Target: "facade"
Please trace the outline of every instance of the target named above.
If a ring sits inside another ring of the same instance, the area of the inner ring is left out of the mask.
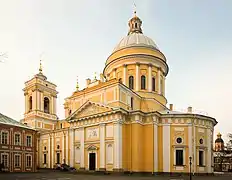
[[[65,120],[58,120],[56,113],[56,101],[57,93],[55,85],[47,81],[47,78],[43,75],[41,67],[39,74],[25,84],[24,94],[25,96],[25,117],[22,121],[39,130],[37,155],[39,167],[53,168],[55,165],[64,162],[81,170],[133,172],[165,173],[176,172],[185,173],[189,172],[189,157],[192,157],[192,168],[195,173],[213,173],[213,135],[214,127],[217,123],[215,119],[207,116],[193,113],[191,106],[186,113],[175,111],[172,104],[167,108],[167,100],[165,96],[165,83],[169,68],[167,62],[166,58],[156,45],[153,40],[146,36],[142,32],[142,22],[135,12],[134,16],[129,22],[129,31],[126,37],[121,40],[106,61],[105,67],[99,79],[95,78],[86,80],[86,88],[80,90],[77,83],[76,91],[71,96],[66,98],[64,103],[65,115]]]
[[[0,113],[0,161],[4,166],[3,170],[5,171],[14,172],[35,172],[36,170],[36,143],[37,139],[36,135],[36,131],[31,128],[12,119]]]

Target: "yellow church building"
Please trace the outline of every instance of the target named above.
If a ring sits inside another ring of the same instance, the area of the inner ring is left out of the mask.
[[[165,83],[169,68],[165,57],[153,40],[143,34],[142,29],[142,21],[136,14],[129,21],[129,33],[118,44],[106,61],[104,69],[99,79],[87,79],[85,88],[80,90],[78,86],[71,96],[66,98],[64,104],[65,120],[58,120],[56,109],[56,102],[57,96],[56,85],[48,81],[41,68],[33,78],[25,83],[24,93],[25,99],[25,116],[22,122],[34,127],[38,132],[37,163],[39,168],[52,168],[57,164],[66,163],[80,170],[132,172],[166,173],[175,172],[189,172],[189,157],[192,157],[192,172],[197,173],[213,173],[213,131],[217,121],[211,117],[194,113],[189,106],[186,113],[175,111],[172,104],[168,107],[165,95]]]

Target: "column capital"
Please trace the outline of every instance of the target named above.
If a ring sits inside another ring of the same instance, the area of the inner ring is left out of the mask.
[[[152,63],[149,63],[148,66],[151,67],[153,66]]]
[[[123,64],[123,67],[127,67],[127,64]]]
[[[104,123],[100,123],[99,126],[103,126],[103,127],[107,125]]]
[[[113,68],[113,71],[116,71],[117,69],[118,68]]]
[[[136,66],[140,66],[140,63],[138,62],[136,62]]]

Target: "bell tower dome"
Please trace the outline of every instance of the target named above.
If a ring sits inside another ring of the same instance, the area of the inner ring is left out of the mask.
[[[41,60],[40,62],[39,73],[35,75],[34,76],[33,78],[26,82],[25,83],[25,88],[23,89],[24,93],[25,101],[25,108],[24,119],[20,121],[36,129],[37,130],[52,130],[58,119],[58,118],[56,114],[56,101],[58,92],[56,90],[56,85],[48,81],[47,82],[47,77],[43,74]]]

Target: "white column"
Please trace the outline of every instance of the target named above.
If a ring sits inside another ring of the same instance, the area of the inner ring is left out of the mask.
[[[65,161],[65,163],[68,163],[69,157],[68,158],[69,150],[69,142],[68,144],[69,140],[69,133],[70,132],[66,131],[66,147],[65,145],[66,150]]]
[[[53,113],[54,109],[53,106],[54,108],[53,100],[53,96],[51,96],[50,109],[50,113],[54,114]]]
[[[44,96],[42,92],[41,93],[41,97],[40,95],[41,101],[41,111],[44,111]]]
[[[207,162],[206,160],[207,164],[207,173],[212,173],[212,169],[211,171],[212,167],[211,169],[212,164],[212,160],[211,153],[212,149],[211,151],[211,131],[208,126],[207,133],[207,137],[206,135],[207,139],[206,137],[207,141]]]
[[[138,91],[139,91],[140,88],[139,87],[140,76],[139,69],[140,71],[139,64],[138,62],[136,65],[136,86],[135,90]]]
[[[56,97],[54,97],[53,100],[53,114],[56,114]]]
[[[159,67],[158,69],[157,78],[157,88],[158,94],[161,94],[161,89],[160,84],[161,86],[160,75],[161,77],[160,71],[161,71]]]
[[[51,152],[51,157],[52,155],[51,162],[51,168],[53,168],[54,164],[54,147],[55,149],[54,144],[54,134],[52,134],[52,139]]]
[[[28,99],[28,94],[26,94],[25,97],[25,113],[27,113],[29,108],[28,105],[29,97]]]
[[[153,151],[154,155],[154,172],[158,172],[158,128],[156,123],[154,121],[153,127],[154,125],[154,153]]]
[[[62,156],[61,163],[64,163],[65,155],[65,135],[63,131],[62,142]]]
[[[148,91],[151,92],[152,92],[152,66],[153,65],[149,64],[148,73]]]
[[[37,110],[40,110],[40,91],[36,91],[36,100],[37,106]]]
[[[84,137],[85,139],[84,132],[84,128],[80,128],[80,146],[81,160],[80,167],[83,168],[85,167],[84,160]]]
[[[36,108],[36,91],[33,91],[32,94],[32,110],[35,110]]]
[[[164,75],[163,78],[163,84],[162,82],[163,88],[162,86],[163,92],[163,96],[165,96],[165,81],[166,79]]]
[[[122,124],[120,122],[116,122],[114,125],[114,169],[122,169]]]
[[[170,172],[170,148],[171,150],[170,143],[170,124],[164,124],[163,127],[163,172]]]
[[[74,144],[75,130],[74,129],[70,129],[70,156],[69,160],[70,166],[72,166],[73,168],[74,164],[74,156],[75,158],[74,149]]]
[[[48,147],[47,160],[47,165],[48,163],[47,167],[50,168],[50,161],[51,157],[50,159],[51,149],[51,138],[49,134],[48,141],[48,145],[47,149]]]
[[[128,84],[126,83],[127,81],[127,65],[125,63],[123,66],[123,84],[126,85]]]
[[[195,130],[196,132],[195,126],[193,123],[193,165],[192,163],[193,167],[193,173],[197,172],[196,171],[197,162],[196,149],[196,134]]]
[[[100,168],[105,169],[105,124],[100,124]]]

